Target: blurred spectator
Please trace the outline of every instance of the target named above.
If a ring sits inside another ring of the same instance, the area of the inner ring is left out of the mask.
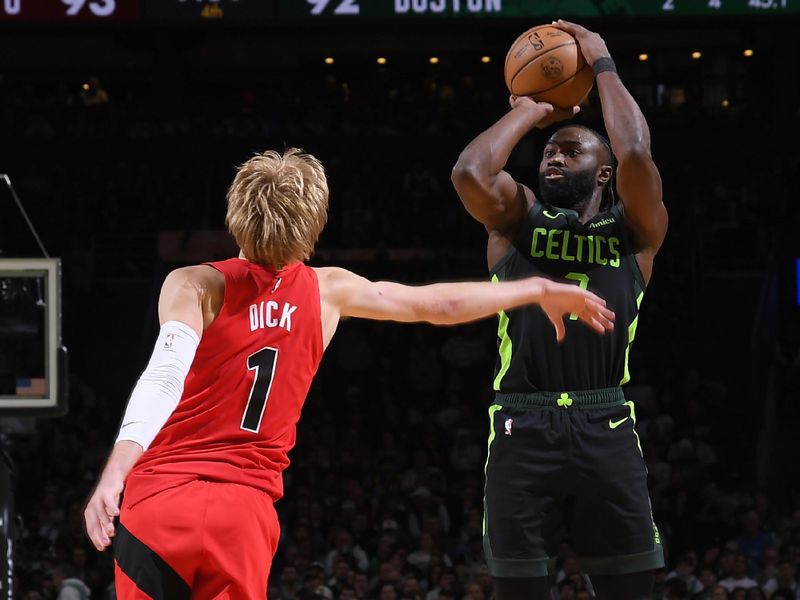
[[[572,587],[576,592],[585,589],[592,593],[593,591],[589,578],[581,572],[580,564],[572,552],[570,548],[567,548],[568,555],[563,560],[561,568],[556,575],[556,586],[565,581],[570,582]]]
[[[679,577],[673,577],[673,578],[665,580],[664,587],[663,598],[666,600],[684,600],[689,598],[689,592],[685,581]]]
[[[280,584],[278,592],[279,598],[282,600],[294,600],[296,597],[301,587],[298,576],[297,569],[294,565],[285,565],[281,571],[280,578]]]
[[[380,587],[379,593],[378,600],[398,600],[398,595],[397,590],[394,585],[390,584],[385,584]]]
[[[747,589],[746,600],[768,600],[766,594],[762,589],[758,587]]]
[[[343,587],[340,592],[337,600],[357,600],[357,597],[355,589],[351,587]]]
[[[348,586],[352,578],[352,571],[350,565],[350,561],[344,556],[340,556],[335,561],[331,578],[328,580],[327,585],[336,596],[338,596],[341,589]]]
[[[795,600],[797,597],[793,591],[781,588],[777,590],[770,596],[770,600]]]
[[[51,575],[54,584],[58,591],[57,600],[89,600],[91,595],[91,591],[87,585],[80,579],[76,577],[75,569],[69,564],[63,563],[58,565],[51,570]]]
[[[341,529],[335,534],[334,541],[334,548],[327,555],[325,559],[325,571],[329,574],[333,573],[334,564],[338,559],[343,558],[346,565],[348,560],[353,560],[356,567],[360,570],[365,571],[369,566],[369,560],[364,550],[354,544],[353,536],[347,529]]]
[[[748,576],[748,567],[747,560],[742,554],[738,554],[734,557],[729,576],[719,581],[719,585],[725,588],[728,592],[732,592],[738,588],[746,590],[758,586],[757,582]]]
[[[685,585],[686,594],[693,596],[700,593],[704,588],[703,584],[693,573],[695,566],[693,560],[687,556],[683,556],[678,561],[674,570],[667,574],[666,581],[674,579],[680,579]]]
[[[701,588],[692,598],[694,600],[709,600],[713,594],[713,590],[717,587],[717,576],[713,568],[709,565],[705,565],[700,569],[698,578]]]
[[[756,510],[752,509],[744,513],[741,518],[742,529],[742,533],[737,540],[737,545],[740,553],[750,560],[761,564],[767,551],[774,545],[773,537],[761,529],[761,518],[759,514]]]
[[[782,593],[791,592],[793,596],[792,600],[796,598],[800,599],[800,589],[796,576],[796,566],[788,561],[780,561],[777,567],[777,574],[765,582],[762,588],[771,599],[777,591],[781,590]]]
[[[711,593],[710,598],[712,600],[729,600],[729,595],[727,590],[723,586],[719,585],[714,587]]]
[[[457,584],[457,579],[456,572],[451,568],[447,568],[442,571],[436,586],[427,593],[425,600],[446,600],[447,597],[454,597]]]
[[[755,565],[754,572],[755,570],[754,578],[762,585],[768,580],[777,576],[780,556],[778,549],[773,546],[766,550],[760,563]]]

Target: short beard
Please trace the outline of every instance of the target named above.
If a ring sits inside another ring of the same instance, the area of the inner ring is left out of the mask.
[[[539,171],[539,190],[542,201],[546,204],[563,208],[573,209],[589,202],[593,195],[596,187],[595,174],[592,170],[565,173],[563,180],[552,183],[546,180],[544,172]]]

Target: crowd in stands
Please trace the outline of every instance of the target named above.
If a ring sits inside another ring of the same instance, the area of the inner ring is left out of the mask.
[[[109,451],[130,388],[153,340],[141,338],[145,313],[164,267],[138,263],[125,253],[111,264],[128,282],[119,283],[98,267],[107,237],[153,236],[157,231],[222,229],[225,189],[236,165],[256,150],[300,145],[321,158],[330,175],[331,221],[319,245],[323,249],[375,249],[377,258],[344,264],[366,275],[406,281],[485,277],[484,231],[465,214],[449,184],[449,170],[465,144],[503,112],[506,100],[495,71],[395,77],[386,68],[367,74],[320,71],[316,77],[281,75],[268,84],[240,84],[217,94],[185,82],[183,94],[145,94],[112,72],[81,93],[67,80],[27,79],[15,72],[0,78],[0,156],[52,253],[64,260],[64,336],[74,358],[70,381],[70,409],[67,417],[37,422],[35,435],[13,437],[10,451],[17,468],[16,510],[20,518],[15,564],[17,597],[22,600],[113,599],[111,553],[96,553],[83,534],[82,507]],[[771,116],[755,107],[725,110],[689,105],[646,104],[655,156],[664,177],[672,228],[646,299],[632,355],[633,382],[626,392],[637,404],[637,425],[649,474],[653,512],[667,555],[668,567],[658,573],[654,600],[800,600],[800,501],[788,480],[766,490],[757,479],[754,460],[761,410],[720,357],[726,351],[701,338],[708,309],[724,316],[729,307],[702,304],[703,275],[728,268],[761,269],[794,210],[786,182],[800,162],[797,150],[774,154],[754,172],[741,140],[763,144],[757,133],[772,127]],[[453,329],[347,322],[331,345],[307,400],[278,509],[282,533],[270,580],[270,600],[489,600],[493,593],[482,550],[482,503],[491,374],[495,358],[496,326],[490,321]],[[591,580],[583,574],[567,535],[551,555],[552,592],[555,600],[592,599]],[[510,170],[533,185],[542,134],[535,134],[513,157]],[[101,343],[111,313],[134,324],[112,351]],[[780,347],[788,387],[798,385],[792,342]],[[12,215],[0,229],[3,238],[26,248],[25,232]],[[583,122],[596,126],[599,114],[596,98],[583,112]],[[389,258],[391,248],[417,249],[411,257]],[[744,320],[741,352],[747,346],[751,322]],[[770,220],[758,217],[768,203]]]

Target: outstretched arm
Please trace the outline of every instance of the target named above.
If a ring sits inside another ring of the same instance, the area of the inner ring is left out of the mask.
[[[128,474],[175,408],[182,394],[184,380],[189,369],[204,329],[213,320],[224,293],[224,279],[222,279],[222,295],[219,288],[222,275],[211,267],[201,266],[175,270],[167,277],[163,285],[159,302],[159,316],[162,327],[149,363],[132,393],[118,438],[97,485],[85,508],[84,515],[87,534],[96,548],[101,551],[110,545],[110,538],[115,534],[113,520],[119,513],[119,499]]]
[[[615,70],[600,72],[595,78],[601,101],[604,120],[613,151],[618,161],[616,188],[622,202],[624,217],[632,233],[636,251],[655,255],[662,243],[666,234],[668,221],[667,212],[662,200],[662,184],[659,172],[651,156],[649,128],[639,106],[625,87]],[[610,54],[602,38],[598,34],[576,24],[561,20],[555,24],[575,37],[588,63],[593,66],[603,58],[610,59]]]
[[[490,231],[506,232],[514,229],[523,219],[529,207],[526,201],[518,197],[516,182],[504,169],[512,151],[524,136],[535,127],[544,127],[558,120],[573,116],[577,111],[577,107],[570,110],[554,109],[551,104],[534,102],[529,99],[511,97],[512,110],[476,138],[464,149],[452,171],[451,179],[467,211]],[[532,199],[534,194],[526,187],[526,194]]]
[[[556,283],[543,278],[531,278],[510,282],[457,282],[412,286],[383,281],[373,282],[343,269],[323,268],[318,271],[323,302],[335,307],[339,317],[357,317],[378,320],[390,320],[402,322],[427,322],[439,325],[451,325],[473,321],[495,315],[499,311],[530,304],[539,304],[553,323],[559,341],[564,337],[563,315],[570,313],[576,313],[582,321],[600,333],[613,328],[613,313],[605,307],[605,302],[597,296],[574,285]]]

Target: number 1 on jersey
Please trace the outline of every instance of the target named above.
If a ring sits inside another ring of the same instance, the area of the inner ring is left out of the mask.
[[[581,289],[586,290],[588,287],[589,278],[587,274],[571,272],[565,275],[566,279],[577,281]],[[577,320],[579,316],[575,313],[571,313],[569,319],[572,320]]]
[[[255,375],[249,398],[244,413],[241,425],[241,429],[255,433],[258,433],[270,391],[275,372],[278,350],[271,347],[266,347],[248,356],[247,362],[248,370],[255,370]]]

